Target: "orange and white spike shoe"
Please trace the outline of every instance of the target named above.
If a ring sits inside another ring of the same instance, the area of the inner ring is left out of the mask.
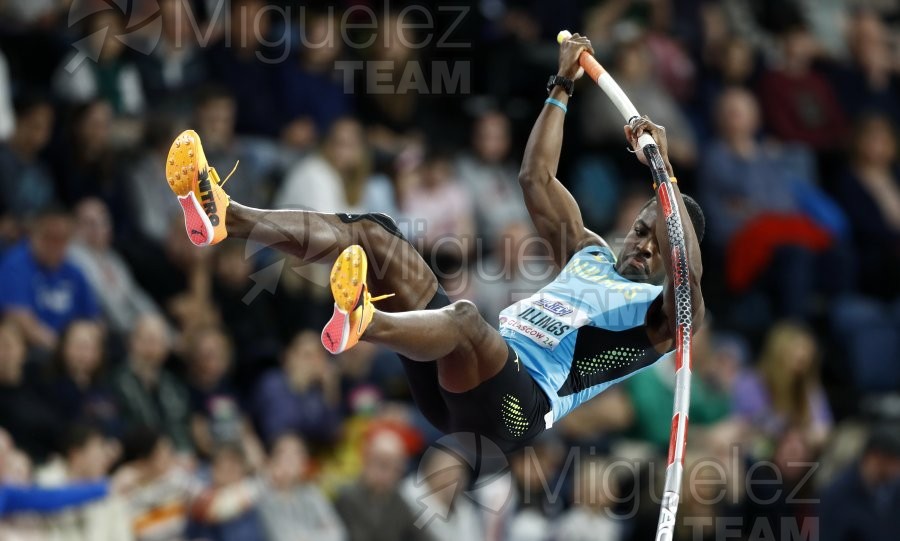
[[[203,151],[199,135],[194,130],[185,130],[173,142],[168,154],[166,165],[166,176],[169,186],[176,195],[184,213],[186,231],[192,243],[197,246],[206,246],[216,244],[227,237],[225,221],[227,208],[230,201],[221,186],[223,184],[214,168],[210,167]]]
[[[374,316],[373,302],[393,296],[394,293],[373,298],[369,293],[366,285],[367,259],[365,252],[360,245],[352,245],[345,249],[339,256],[332,269],[330,279],[332,292],[335,302],[333,315],[322,331],[321,339],[324,347],[332,354],[338,354],[351,348],[357,344]]]

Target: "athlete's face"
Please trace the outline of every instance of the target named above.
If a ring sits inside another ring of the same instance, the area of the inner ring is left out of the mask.
[[[665,278],[665,270],[663,266],[656,237],[655,228],[657,217],[657,203],[652,203],[641,211],[635,220],[630,231],[625,238],[623,247],[618,257],[616,268],[620,275],[632,281],[658,284],[662,284]]]

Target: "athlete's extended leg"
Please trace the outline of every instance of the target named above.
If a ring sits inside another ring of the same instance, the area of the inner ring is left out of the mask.
[[[433,299],[438,288],[438,281],[426,263],[412,246],[402,238],[391,219],[383,215],[339,215],[299,210],[263,210],[246,207],[230,200],[222,187],[224,183],[206,159],[200,138],[195,132],[188,130],[178,136],[171,146],[166,165],[166,178],[184,211],[186,231],[193,244],[204,246],[218,243],[229,235],[249,239],[294,254],[309,263],[322,260],[330,264],[344,248],[357,243],[366,250],[370,261],[370,284],[375,293],[395,293],[394,297],[384,304],[383,309],[397,311],[422,309]]]
[[[264,210],[251,208],[232,202],[226,222],[229,235],[254,241],[298,256],[306,263],[319,262],[331,264],[344,249],[355,244],[363,246],[369,261],[369,283],[373,294],[395,293],[381,307],[388,311],[409,311],[423,309],[435,295],[438,285],[437,279],[425,261],[412,245],[396,232],[391,231],[395,226],[389,217],[377,214],[350,216],[299,210]]]

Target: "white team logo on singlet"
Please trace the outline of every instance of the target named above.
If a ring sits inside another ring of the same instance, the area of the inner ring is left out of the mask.
[[[570,314],[574,312],[574,309],[567,304],[560,301],[547,298],[540,298],[534,301],[534,304],[557,316],[562,317]]]
[[[554,350],[566,336],[589,322],[590,318],[588,314],[564,301],[545,292],[539,292],[534,295],[515,304],[502,311],[500,318],[500,329],[513,331],[520,335],[525,336],[541,347]]]

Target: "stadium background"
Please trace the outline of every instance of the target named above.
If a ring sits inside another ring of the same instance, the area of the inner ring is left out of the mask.
[[[331,359],[318,344],[318,329],[331,312],[322,272],[270,249],[230,240],[212,249],[194,250],[186,240],[178,206],[164,181],[164,155],[180,129],[198,130],[210,160],[223,175],[241,161],[226,187],[234,199],[256,207],[389,212],[435,265],[452,297],[473,299],[491,322],[507,303],[540,287],[547,278],[515,178],[527,134],[543,103],[545,79],[556,70],[558,29],[582,31],[638,108],[666,127],[679,185],[705,207],[704,291],[711,322],[697,335],[688,474],[712,458],[723,466],[726,499],[692,488],[683,497],[680,538],[786,539],[785,526],[825,539],[894,539],[900,508],[898,480],[900,317],[900,189],[895,131],[900,120],[900,3],[888,0],[668,0],[419,2],[402,16],[417,29],[396,24],[405,2],[266,3],[253,0],[122,2],[1,0],[0,5],[0,251],[0,487],[85,481],[121,471],[113,497],[57,514],[0,513],[0,538],[55,539],[478,539],[649,539],[658,507],[646,493],[667,446],[672,380],[668,366],[646,372],[585,405],[524,452],[509,457],[512,497],[503,509],[465,493],[467,471],[443,456],[419,468],[418,458],[437,437],[412,407],[400,365],[386,352],[363,346]],[[620,119],[599,90],[581,81],[570,104],[559,176],[577,197],[588,226],[615,243],[651,192],[647,173],[625,149]],[[452,481],[457,488],[448,522],[415,529],[419,501]],[[579,482],[573,463],[608,468],[618,458],[640,466],[600,490]],[[341,17],[356,26],[342,38]]]

